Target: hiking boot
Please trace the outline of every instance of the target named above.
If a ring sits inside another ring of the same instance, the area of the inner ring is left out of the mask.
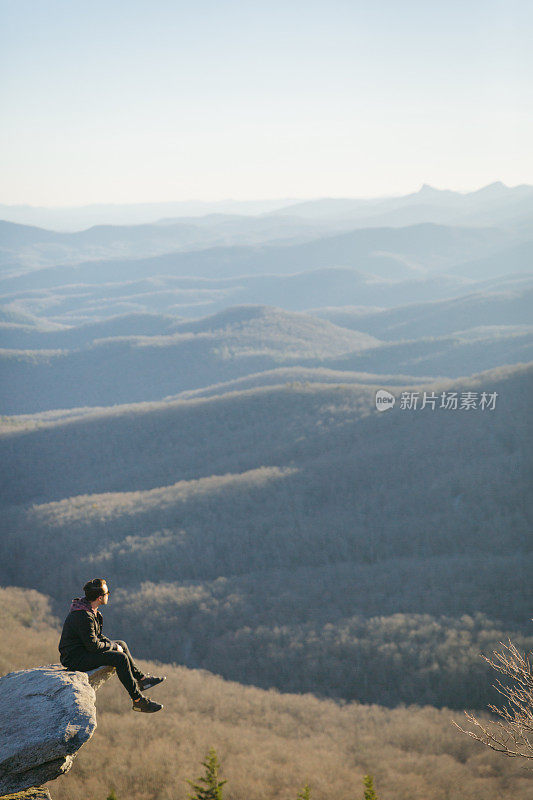
[[[159,677],[147,675],[142,678],[138,683],[140,690],[143,691],[150,689],[166,680],[166,676]]]
[[[138,701],[133,701],[132,710],[147,713],[153,713],[158,711],[162,709],[163,705],[150,700],[150,699],[142,695]]]

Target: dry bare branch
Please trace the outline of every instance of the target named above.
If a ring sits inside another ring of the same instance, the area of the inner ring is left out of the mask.
[[[530,660],[525,653],[520,652],[509,639],[507,644],[500,643],[503,649],[493,652],[493,658],[482,656],[493,669],[508,678],[508,682],[496,681],[494,688],[508,701],[502,706],[489,705],[489,710],[499,718],[485,723],[480,722],[475,715],[465,711],[465,716],[475,730],[465,730],[455,722],[452,723],[462,732],[496,751],[511,757],[533,759],[533,674]]]

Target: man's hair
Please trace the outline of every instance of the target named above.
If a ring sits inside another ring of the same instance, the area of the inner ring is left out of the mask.
[[[87,600],[92,602],[102,595],[104,594],[103,585],[107,583],[105,578],[95,578],[84,585],[84,589],[85,597]]]

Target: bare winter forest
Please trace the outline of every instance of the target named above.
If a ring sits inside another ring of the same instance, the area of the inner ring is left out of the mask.
[[[53,787],[56,800],[96,800],[115,786],[120,800],[180,800],[208,747],[217,747],[232,800],[289,799],[308,781],[315,800],[348,800],[352,784],[371,772],[383,800],[527,799],[532,775],[456,732],[449,721],[466,708],[482,710],[495,699],[490,669],[481,657],[509,637],[524,651],[532,651],[531,537],[532,235],[533,187],[495,184],[468,195],[425,188],[413,195],[366,202],[324,200],[247,213],[143,220],[143,224],[103,225],[63,233],[10,220],[0,223],[0,413],[0,566],[2,647],[0,672],[57,660],[58,625],[87,579],[104,575],[111,589],[105,633],[126,640],[139,658],[168,664],[164,715],[157,715],[157,736],[135,757],[127,750],[137,725],[115,685],[99,693],[99,735],[82,751],[70,775]],[[394,395],[394,407],[382,412],[375,401],[378,389]]]
[[[503,758],[463,736],[451,724],[452,718],[461,721],[461,714],[417,705],[388,709],[375,704],[339,703],[306,694],[295,694],[242,686],[206,672],[173,665],[163,665],[169,679],[158,695],[166,705],[163,713],[148,721],[131,714],[127,697],[110,682],[97,692],[98,731],[91,741],[82,748],[70,773],[50,787],[56,800],[87,800],[88,796],[105,798],[114,786],[118,798],[184,800],[191,791],[185,780],[197,775],[199,762],[210,747],[215,746],[222,763],[222,777],[228,780],[225,793],[234,800],[271,800],[294,797],[306,782],[311,786],[311,797],[344,800],[362,796],[362,776],[371,772],[380,797],[404,800],[448,799],[483,800],[529,800],[533,777],[516,760]],[[5,648],[0,659],[0,673],[55,660],[58,630],[46,598],[32,590],[0,589],[0,621]],[[161,664],[141,663],[148,668],[162,670]],[[135,749],[130,745],[142,736],[142,744]]]

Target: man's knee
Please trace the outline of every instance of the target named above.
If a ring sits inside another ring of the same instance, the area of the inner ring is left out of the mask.
[[[113,651],[109,651],[106,655],[106,663],[112,666],[119,667],[129,661],[127,656],[125,652]]]
[[[126,642],[122,640],[114,640],[114,642],[115,644],[120,646],[121,647],[126,651],[128,648],[128,646]]]

